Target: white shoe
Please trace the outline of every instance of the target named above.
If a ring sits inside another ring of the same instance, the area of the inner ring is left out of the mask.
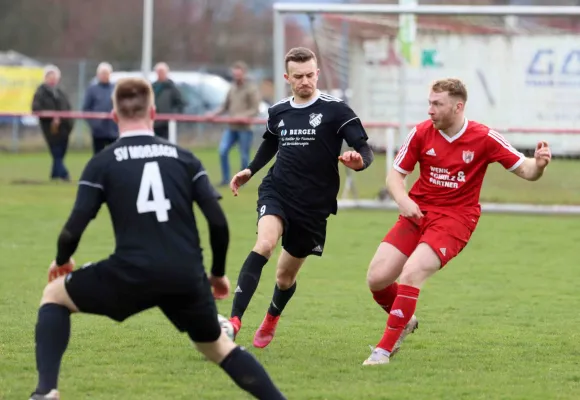
[[[388,356],[385,350],[376,348],[370,347],[372,352],[370,356],[363,363],[363,365],[377,365],[388,364],[390,361],[390,357],[391,357],[398,352],[400,348],[403,341],[407,335],[414,332],[418,327],[418,320],[414,314],[410,320],[405,327],[394,347],[392,352]]]
[[[371,345],[371,351],[372,349],[371,355],[364,361],[362,365],[368,366],[369,365],[377,365],[388,364],[390,360],[390,358],[383,349],[375,348],[374,350]]]
[[[49,393],[45,395],[37,394],[33,393],[30,398],[30,400],[59,400],[60,396],[59,392],[55,389],[54,389],[49,392]]]
[[[418,320],[415,315],[413,315],[410,320],[405,327],[396,343],[395,344],[391,353],[391,357],[392,356],[398,352],[404,339],[405,339],[407,335],[414,332],[418,327]]]

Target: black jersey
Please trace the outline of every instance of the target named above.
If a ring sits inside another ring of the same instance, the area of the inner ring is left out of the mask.
[[[120,139],[90,160],[80,178],[77,199],[73,210],[89,214],[94,219],[102,203],[106,203],[110,213],[115,235],[116,245],[113,257],[135,266],[160,268],[164,266],[168,268],[184,266],[192,268],[202,263],[199,235],[192,206],[193,201],[201,202],[208,196],[220,197],[212,186],[200,161],[190,152],[155,136],[152,132],[137,131],[123,134]]]
[[[270,185],[298,210],[306,214],[335,214],[337,210],[336,200],[340,187],[340,180],[338,164],[344,139],[350,147],[354,147],[361,143],[365,143],[368,137],[356,113],[343,101],[327,94],[319,93],[314,99],[305,104],[296,104],[290,97],[270,106],[265,138],[269,135],[275,135],[278,139],[278,152],[276,160],[264,180],[263,186]]]

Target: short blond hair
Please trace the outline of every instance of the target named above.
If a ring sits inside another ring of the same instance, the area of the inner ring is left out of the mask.
[[[119,117],[125,119],[138,119],[146,117],[150,108],[153,104],[154,100],[153,91],[150,83],[143,78],[122,78],[116,83],[112,98],[114,109]]]
[[[461,80],[454,78],[447,78],[434,81],[431,86],[431,90],[436,93],[448,92],[449,96],[461,99],[465,103],[468,97],[467,90],[465,84]]]

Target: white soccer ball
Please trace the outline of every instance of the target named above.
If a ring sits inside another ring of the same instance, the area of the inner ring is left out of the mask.
[[[218,321],[220,325],[223,332],[232,340],[234,340],[234,328],[230,321],[222,315],[218,313]]]

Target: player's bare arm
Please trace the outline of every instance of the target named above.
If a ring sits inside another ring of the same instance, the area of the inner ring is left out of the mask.
[[[399,207],[400,214],[405,217],[412,218],[422,218],[423,215],[419,207],[408,195],[405,185],[405,179],[406,175],[393,168],[386,178],[386,185],[387,189],[393,199]]]
[[[535,151],[534,158],[526,158],[521,165],[516,168],[513,173],[522,178],[529,181],[535,181],[541,178],[545,169],[551,160],[551,151],[547,142],[542,141],[538,143]]]
[[[278,141],[276,136],[272,135],[266,135],[265,138],[258,149],[254,158],[247,168],[237,173],[232,179],[230,183],[230,187],[234,195],[237,196],[239,188],[250,180],[252,176],[270,162],[276,154],[278,150]]]

